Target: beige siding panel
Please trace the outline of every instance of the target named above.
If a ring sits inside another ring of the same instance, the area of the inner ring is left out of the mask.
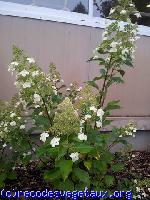
[[[54,62],[61,73],[63,78],[66,82],[68,84],[75,80],[82,85],[82,82],[91,78],[99,71],[99,67],[94,63],[89,63],[85,61],[92,55],[93,50],[97,44],[101,42],[102,29],[55,22],[7,16],[0,16],[0,98],[7,99],[11,97],[16,91],[13,84],[14,78],[8,73],[7,68],[8,63],[10,63],[12,54],[12,45],[14,44],[25,51],[28,54],[36,59],[38,64],[46,71],[50,62]],[[137,117],[144,116],[150,116],[150,91],[149,87],[150,83],[150,58],[149,54],[150,50],[150,38],[143,36],[137,43],[136,60],[134,69],[128,69],[125,78],[125,84],[113,86],[108,96],[108,99],[120,99],[121,101],[122,109],[113,113],[114,116],[133,116]]]

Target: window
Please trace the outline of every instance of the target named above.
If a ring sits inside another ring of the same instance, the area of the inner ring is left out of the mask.
[[[131,16],[131,18],[133,22],[137,22],[140,25],[149,26],[150,28],[150,7],[148,7],[146,6],[150,4],[150,0],[133,0],[134,3],[137,9],[140,12],[141,16],[142,17],[137,19],[135,16]],[[111,7],[113,7],[117,4],[117,0],[93,0],[94,2],[93,16],[97,17],[99,16],[104,18],[108,17]]]
[[[68,11],[81,13],[86,14],[88,14],[89,2],[88,0],[2,0],[6,2],[11,2],[21,4],[28,5],[32,5],[40,7],[53,8],[53,9],[62,10]]]
[[[111,21],[108,19],[106,19],[108,16],[111,8],[117,4],[118,0],[0,0],[0,15],[7,15],[23,17],[34,18],[38,19],[55,21],[81,25],[94,27],[105,28],[107,22]],[[150,36],[150,6],[148,7],[146,6],[150,4],[150,0],[133,0],[137,9],[140,13],[142,17],[137,19],[135,16],[131,16],[132,21],[139,23],[139,33],[142,35]]]

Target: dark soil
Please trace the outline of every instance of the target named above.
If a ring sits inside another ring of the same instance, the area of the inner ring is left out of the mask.
[[[10,190],[11,192],[14,188],[16,190],[31,191],[42,191],[46,189],[46,187],[49,191],[54,189],[51,184],[44,181],[42,175],[41,170],[36,167],[37,166],[37,162],[33,161],[35,162],[30,163],[26,168],[20,167],[15,170],[17,174],[17,180],[13,181],[7,180],[6,183],[5,190]],[[136,151],[131,153],[127,162],[126,163],[125,171],[122,173],[117,174],[117,179],[124,177],[130,178],[134,178],[133,177],[129,177],[129,171],[130,173],[130,174],[134,174],[134,177],[140,178],[142,180],[146,178],[150,178],[150,152],[140,152]],[[145,191],[148,196],[145,198],[139,198],[142,199],[150,199],[150,194],[147,188],[145,188]],[[21,198],[19,199],[23,199],[25,198]],[[146,187],[150,187],[150,184],[149,186]]]

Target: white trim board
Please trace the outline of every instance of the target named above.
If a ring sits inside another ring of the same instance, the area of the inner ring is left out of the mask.
[[[110,20],[103,18],[96,17],[92,17],[91,14],[89,15],[78,13],[65,11],[61,10],[57,10],[49,8],[40,7],[29,5],[25,5],[8,2],[6,2],[0,1],[0,15],[9,16],[14,16],[18,17],[27,18],[37,19],[50,21],[59,22],[84,26],[99,28],[105,28],[106,26],[106,24],[110,23],[111,20]],[[150,36],[150,27],[139,25],[138,28],[138,33],[139,35]]]

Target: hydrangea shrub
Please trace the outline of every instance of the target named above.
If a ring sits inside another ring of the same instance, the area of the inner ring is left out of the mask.
[[[103,33],[103,39],[101,44],[96,47],[89,62],[93,61],[98,62],[100,70],[99,74],[91,80],[87,82],[83,88],[74,83],[70,84],[69,88],[66,88],[62,79],[54,64],[49,65],[49,74],[44,73],[37,65],[34,59],[25,55],[23,51],[13,46],[13,60],[7,69],[16,75],[16,80],[15,84],[19,92],[8,102],[1,102],[0,123],[0,136],[2,145],[0,148],[1,156],[0,161],[2,164],[0,170],[0,187],[4,184],[5,179],[10,178],[15,178],[15,167],[21,164],[27,165],[34,158],[38,159],[38,163],[43,171],[43,178],[53,184],[54,189],[65,190],[82,190],[86,187],[92,190],[111,191],[115,188],[124,190],[132,188],[132,182],[126,179],[116,180],[114,173],[118,173],[124,169],[125,156],[119,153],[119,158],[112,153],[111,148],[118,143],[128,146],[126,137],[135,136],[136,128],[135,123],[131,122],[123,127],[114,127],[110,133],[103,133],[100,129],[112,123],[108,118],[111,114],[112,110],[120,108],[119,101],[115,100],[105,103],[109,88],[114,84],[123,83],[123,79],[127,67],[132,67],[137,36],[137,25],[132,23],[129,17],[132,13],[138,14],[131,0],[119,0],[119,4],[115,8],[111,9],[110,15],[114,20],[108,25]],[[6,145],[11,152],[10,158],[5,159],[5,151]],[[39,138],[35,141],[32,135],[36,132],[40,133]],[[100,79],[103,84],[98,84]],[[37,145],[41,140],[41,146]]]

